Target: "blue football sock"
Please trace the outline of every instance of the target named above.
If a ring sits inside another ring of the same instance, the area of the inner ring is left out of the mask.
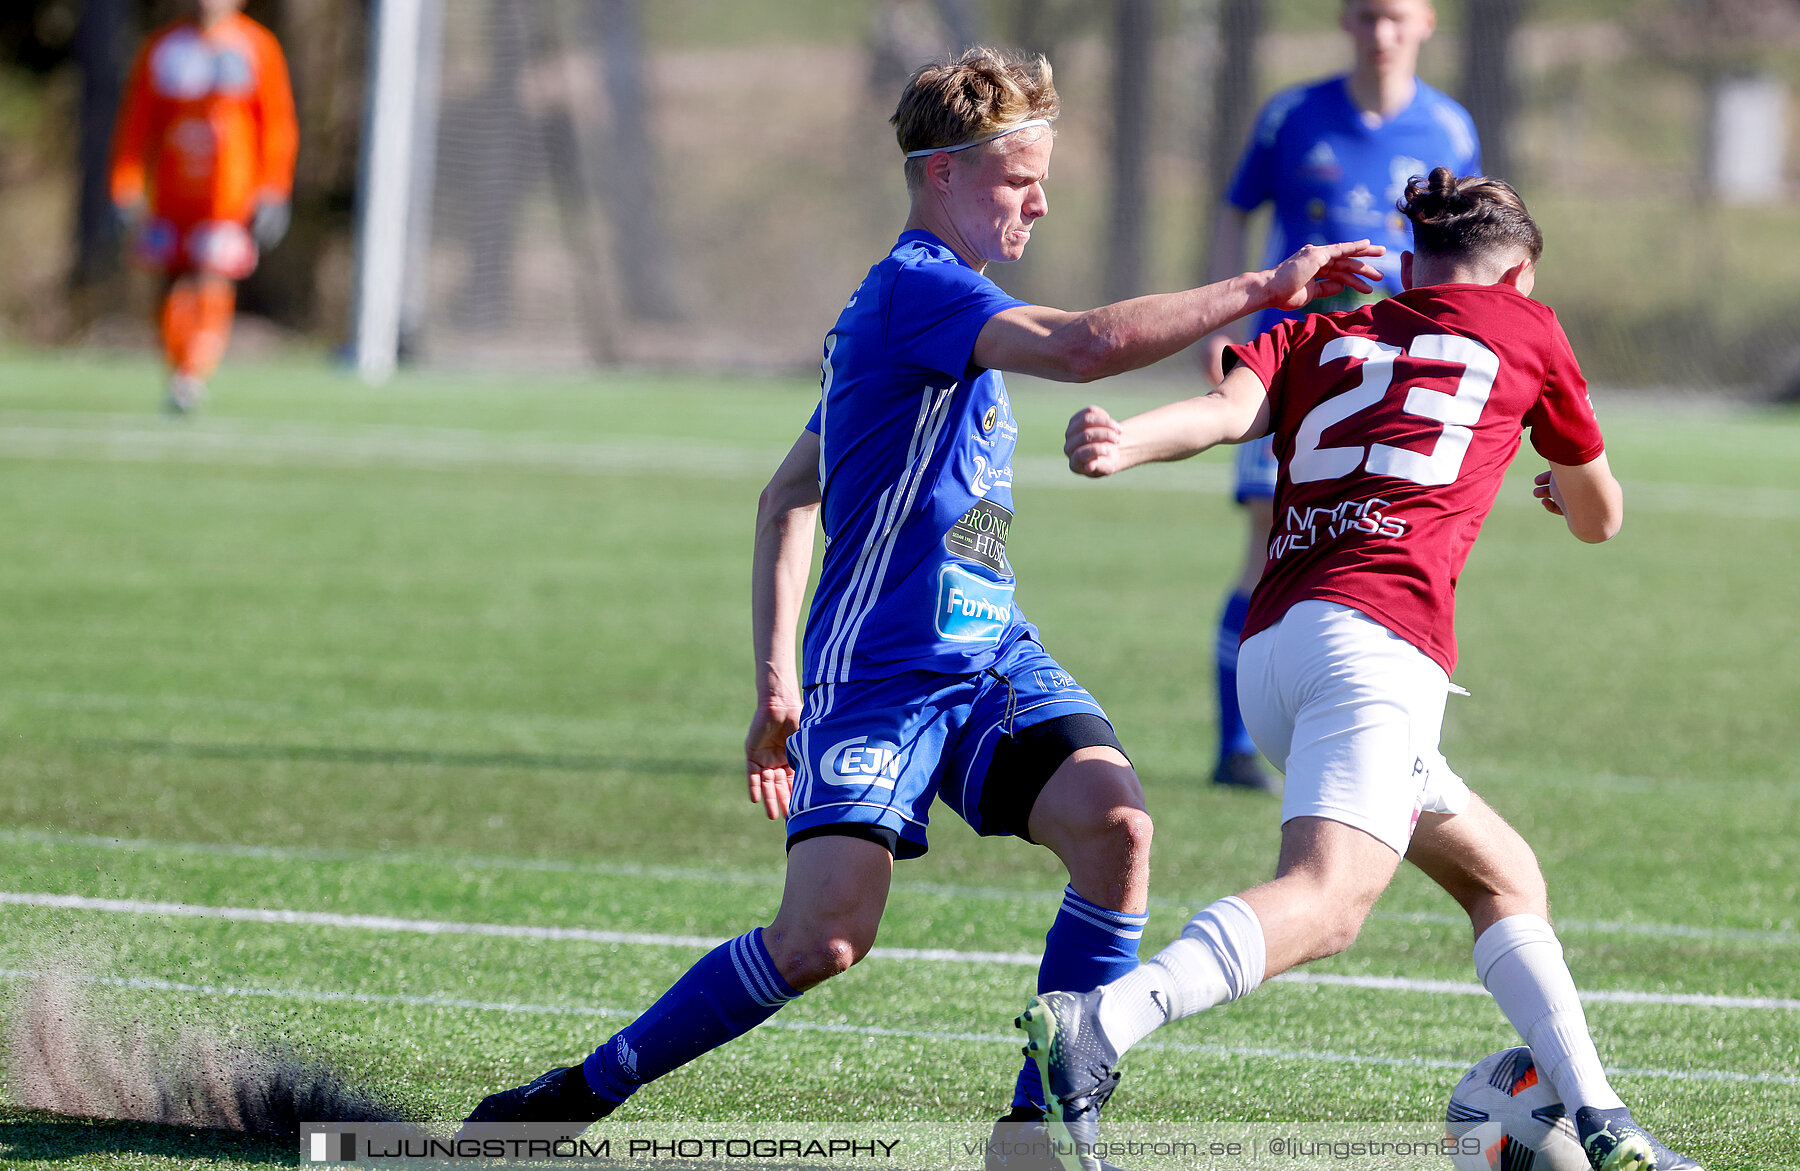
[[[1235,591],[1230,596],[1220,617],[1215,651],[1216,657],[1219,716],[1219,758],[1221,762],[1230,756],[1256,752],[1256,747],[1244,723],[1238,702],[1237,681],[1238,650],[1250,602],[1250,594]]]
[[[1072,887],[1066,887],[1060,911],[1049,930],[1039,972],[1037,990],[1085,992],[1108,983],[1138,966],[1138,948],[1148,916],[1103,908],[1081,897]],[[1043,1110],[1045,1103],[1036,1062],[1027,1058],[1017,1080],[1012,1105],[1014,1110]]]
[[[582,1067],[591,1089],[604,1100],[621,1102],[643,1085],[754,1028],[799,994],[783,979],[756,929],[720,945],[695,964],[648,1010],[587,1057]]]

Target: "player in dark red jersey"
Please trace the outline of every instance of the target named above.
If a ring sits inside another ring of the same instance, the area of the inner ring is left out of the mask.
[[[1454,584],[1526,430],[1548,466],[1534,492],[1584,542],[1606,541],[1620,529],[1622,502],[1577,362],[1552,311],[1529,298],[1543,241],[1517,194],[1503,182],[1438,169],[1409,183],[1399,208],[1414,224],[1414,252],[1402,256],[1402,295],[1353,311],[1292,320],[1229,352],[1233,367],[1215,392],[1117,422],[1097,406],[1076,414],[1065,444],[1073,471],[1095,477],[1272,433],[1279,471],[1268,565],[1252,600],[1239,661],[1239,700],[1258,747],[1286,773],[1277,877],[1201,910],[1174,943],[1122,978],[1084,995],[1056,992],[1036,998],[1020,1021],[1042,1068],[1069,1167],[1091,1167],[1098,1112],[1117,1080],[1116,1057],[1156,1027],[1239,997],[1281,971],[1346,949],[1404,857],[1440,884],[1471,916],[1476,970],[1568,1107],[1593,1167],[1611,1171],[1697,1169],[1638,1126],[1606,1079],[1549,915],[1545,882],[1529,845],[1449,769],[1438,743],[1454,658]]]

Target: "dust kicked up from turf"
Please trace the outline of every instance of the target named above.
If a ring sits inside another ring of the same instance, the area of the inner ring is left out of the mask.
[[[55,971],[35,977],[19,998],[11,1029],[7,1068],[12,1096],[17,1105],[64,1115],[222,1129],[276,1137],[298,1137],[302,1121],[405,1122],[399,1111],[378,1097],[352,1088],[322,1062],[281,1045],[244,1047],[189,1028],[171,1037],[139,1023],[124,1027],[107,1021],[87,1005],[78,975]]]

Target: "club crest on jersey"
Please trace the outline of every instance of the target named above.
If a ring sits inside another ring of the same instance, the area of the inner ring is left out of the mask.
[[[974,418],[970,436],[976,442],[1000,455],[1010,456],[1011,444],[1017,442],[1018,428],[1010,413],[1010,405],[1005,392],[1000,390],[998,402],[990,403],[980,415]]]
[[[877,742],[870,744],[868,736],[860,736],[833,745],[826,753],[825,766],[831,780],[840,785],[857,785],[893,789],[900,775],[902,760],[901,750],[896,746]]]
[[[1013,583],[995,583],[953,564],[946,564],[940,571],[934,620],[937,633],[947,641],[973,643],[997,643],[1013,619]]]

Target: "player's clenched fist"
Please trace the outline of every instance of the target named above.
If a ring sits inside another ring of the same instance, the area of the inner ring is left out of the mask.
[[[1558,516],[1566,516],[1559,490],[1552,471],[1547,470],[1536,475],[1534,479],[1534,497],[1541,501],[1546,510]]]
[[[1122,469],[1119,457],[1119,448],[1122,432],[1120,425],[1101,407],[1089,406],[1072,416],[1065,435],[1065,451],[1072,471],[1081,475],[1098,478],[1110,475]]]

